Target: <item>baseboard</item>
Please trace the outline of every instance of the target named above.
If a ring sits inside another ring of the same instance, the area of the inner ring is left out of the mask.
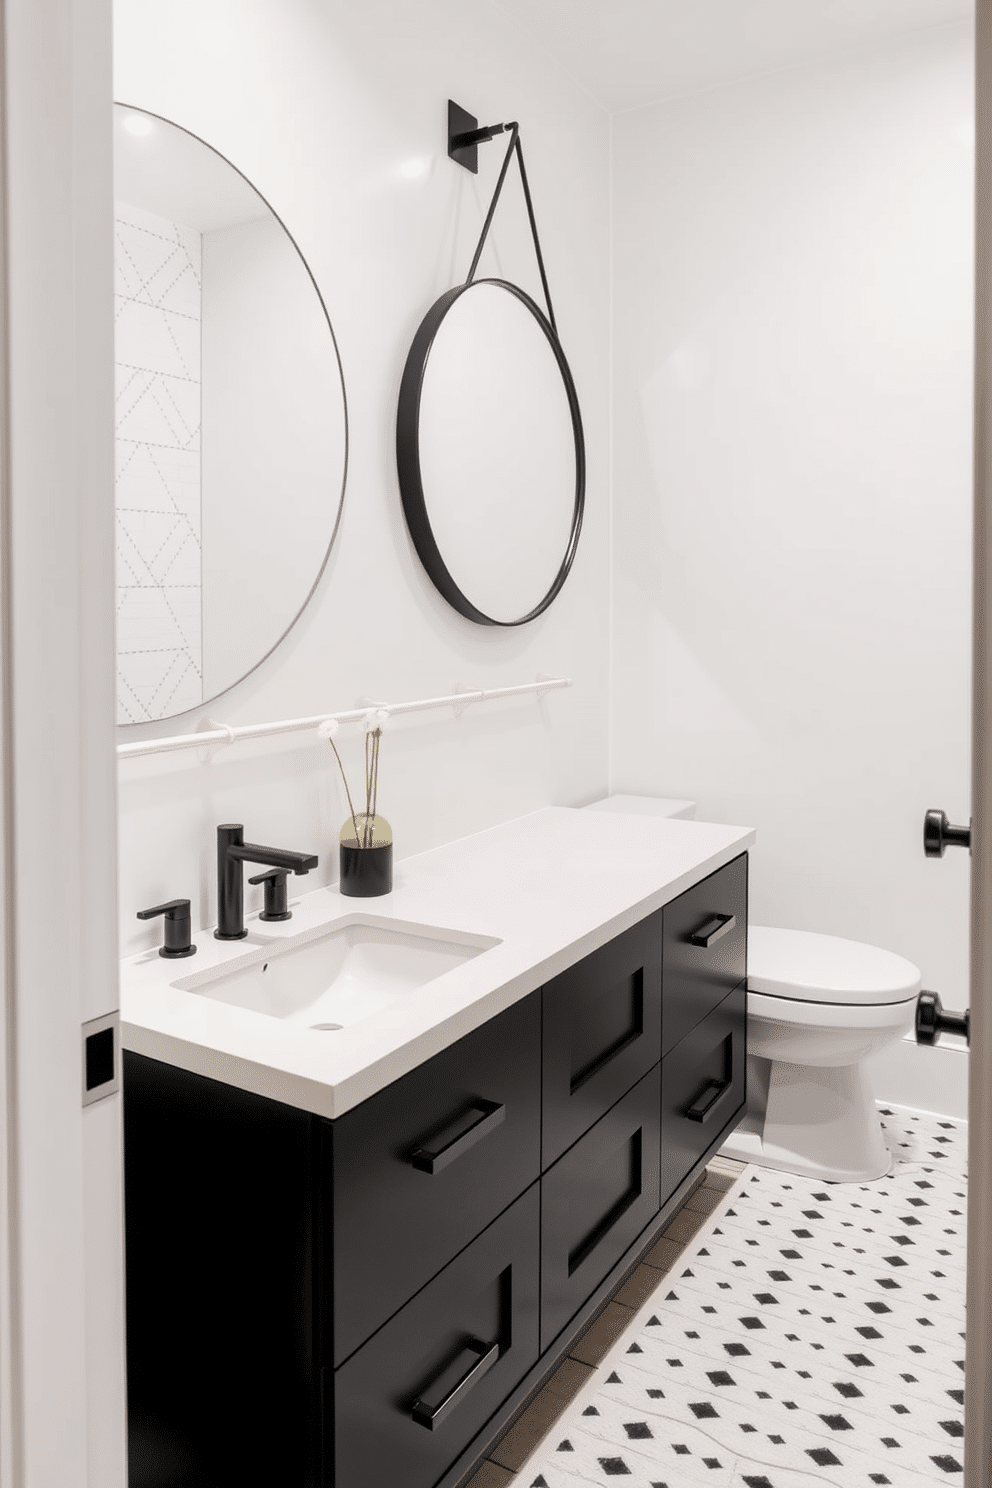
[[[919,1046],[911,1036],[902,1039],[869,1061],[868,1066],[876,1099],[920,1111],[967,1120],[969,1055],[963,1041],[943,1042],[931,1048]]]

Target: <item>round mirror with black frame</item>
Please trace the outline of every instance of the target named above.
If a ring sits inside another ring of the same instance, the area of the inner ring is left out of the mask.
[[[311,271],[284,223],[242,173],[214,148],[181,126],[138,107],[115,105],[115,291],[118,724],[141,724],[174,717],[209,703],[256,669],[294,627],[325,570],[341,517],[348,460],[348,420],[342,367],[330,318]]]
[[[513,627],[533,621],[551,605],[566,581],[575,556],[583,519],[586,475],[583,424],[575,385],[555,324],[516,125],[512,123],[510,143],[467,281],[443,294],[429,309],[414,337],[401,380],[396,427],[397,468],[404,513],[415,549],[434,587],[459,614],[479,625]],[[506,279],[474,277],[513,152],[517,157],[549,314],[522,289]]]

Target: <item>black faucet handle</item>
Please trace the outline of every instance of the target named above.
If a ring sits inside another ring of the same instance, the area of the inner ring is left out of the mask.
[[[242,865],[247,862],[264,865],[267,870],[275,869],[279,873],[305,874],[319,865],[316,855],[244,842],[244,824],[228,823],[217,827],[218,923],[214,936],[221,940],[243,939],[247,933],[243,921],[243,882]],[[266,903],[262,920],[291,918],[286,902],[285,881],[269,880],[267,873],[250,881],[266,883]]]
[[[191,943],[191,901],[187,899],[176,899],[157,906],[137,912],[137,919],[146,920],[162,915],[165,919],[164,932],[164,944],[159,950],[159,955],[169,959],[187,957],[196,953],[197,947]]]
[[[292,913],[288,908],[287,887],[288,869],[273,867],[248,879],[250,885],[264,884],[264,907],[259,918],[266,922],[290,920]]]

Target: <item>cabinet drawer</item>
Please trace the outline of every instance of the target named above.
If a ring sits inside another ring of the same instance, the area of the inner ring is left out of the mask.
[[[651,1071],[542,1177],[542,1261],[541,1346],[543,1351],[595,1289],[659,1209],[659,1152],[660,1066]]]
[[[660,1059],[662,913],[658,911],[547,984],[543,990],[544,1045],[542,1166],[549,1167]]]
[[[336,1372],[324,1372],[325,1421],[334,1420],[333,1441],[325,1445],[325,1483],[342,1488],[382,1488],[389,1483],[409,1488],[430,1488],[463,1450],[538,1358],[539,1184],[535,1184]],[[398,1250],[403,1243],[400,1231],[392,1238]]]
[[[663,1011],[663,1053],[669,1051],[746,977],[747,883],[747,854],[742,855],[677,898],[664,908]]]
[[[743,1112],[746,1090],[746,990],[743,984],[732,993],[661,1062],[662,1115],[661,1198],[664,1203],[702,1155],[728,1126],[735,1124]]]
[[[340,1363],[536,1179],[540,1164],[540,992],[517,1004],[325,1128],[324,1243],[333,1258],[333,1286],[323,1277],[324,1330],[333,1329],[333,1362]]]

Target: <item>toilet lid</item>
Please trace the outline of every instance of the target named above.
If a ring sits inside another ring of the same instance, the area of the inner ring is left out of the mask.
[[[894,1003],[915,998],[921,987],[921,974],[917,967],[901,956],[869,945],[822,934],[750,925],[748,932],[748,987],[753,991],[799,1001],[862,1005]]]

